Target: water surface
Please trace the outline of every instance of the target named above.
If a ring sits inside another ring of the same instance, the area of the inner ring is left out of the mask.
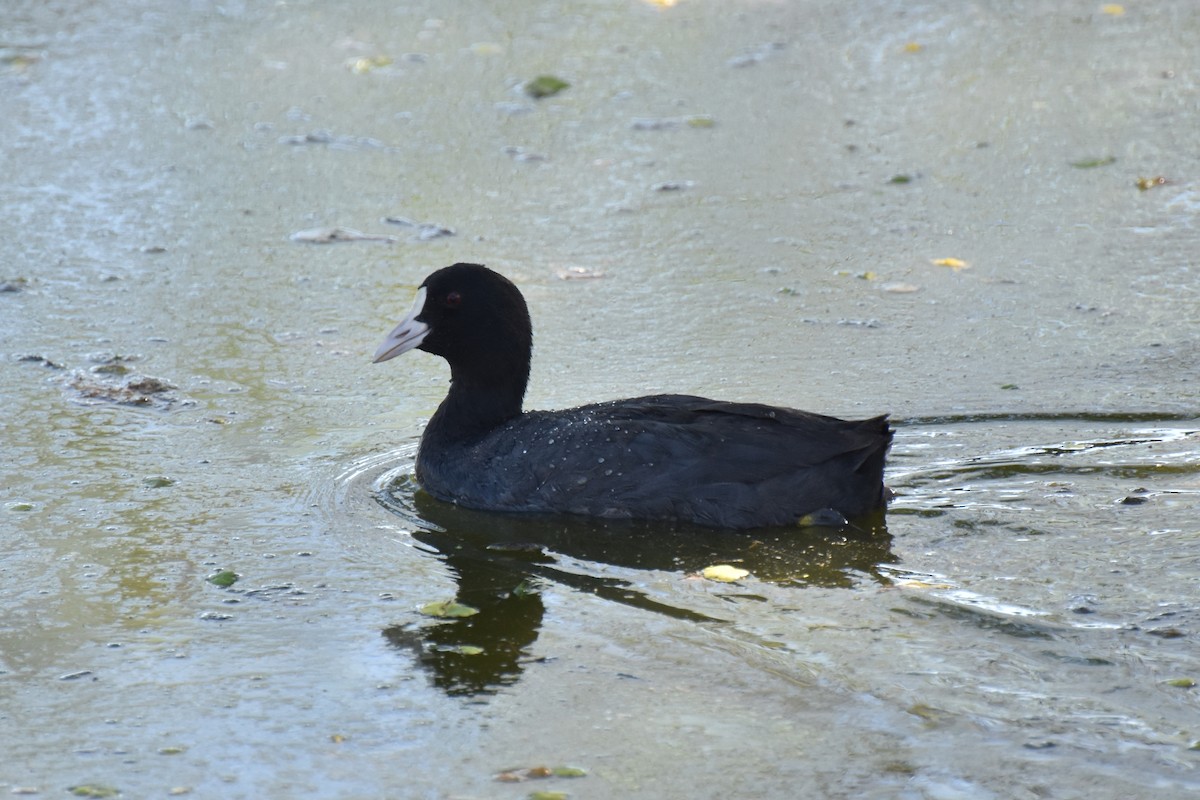
[[[584,797],[1185,797],[1200,789],[1196,575],[1200,524],[1200,400],[1197,395],[1197,52],[1200,18],[1184,0],[1106,11],[1097,3],[640,3],[207,3],[166,10],[109,2],[14,2],[0,25],[3,187],[0,340],[4,470],[0,490],[0,789],[45,796],[110,787],[128,796],[526,797],[532,786]],[[426,498],[409,479],[419,430],[446,390],[445,364],[420,352],[374,367],[368,360],[427,272],[457,260],[485,262],[520,283],[536,321],[531,407],[554,407],[658,391],[690,392],[861,417],[890,410],[899,425],[888,478],[899,495],[886,517],[853,529],[720,534],[679,528],[474,514]],[[587,777],[508,784],[496,774],[541,765],[582,767]],[[295,233],[336,227],[394,239],[325,244],[293,241]],[[535,102],[519,86],[541,73],[569,81],[567,91]],[[696,577],[715,562],[744,566],[750,577],[730,585]],[[480,613],[444,621],[418,609],[451,599]],[[433,239],[389,216],[454,230]],[[227,589],[205,579],[225,569],[241,576]]]

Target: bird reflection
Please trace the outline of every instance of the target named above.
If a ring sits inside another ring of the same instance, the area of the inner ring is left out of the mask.
[[[519,679],[542,623],[544,607],[538,588],[549,581],[628,605],[691,621],[720,621],[699,612],[653,599],[626,580],[604,574],[603,566],[688,573],[725,562],[746,569],[759,580],[786,586],[850,587],[865,574],[883,582],[878,565],[896,562],[883,513],[860,519],[840,528],[769,529],[735,532],[686,525],[551,515],[546,516],[474,511],[433,499],[406,476],[383,488],[376,497],[386,508],[418,524],[412,536],[442,557],[457,579],[456,601],[479,611],[473,616],[392,626],[382,632],[392,646],[414,653],[419,664],[429,672],[435,685],[452,696],[488,695]],[[598,565],[594,572],[580,571],[580,563]],[[569,570],[561,565],[563,558],[573,561]]]

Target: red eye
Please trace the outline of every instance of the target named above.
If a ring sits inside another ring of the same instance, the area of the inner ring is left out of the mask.
[[[460,293],[456,291],[451,291],[444,297],[444,306],[451,309],[459,307],[462,301],[462,297]]]

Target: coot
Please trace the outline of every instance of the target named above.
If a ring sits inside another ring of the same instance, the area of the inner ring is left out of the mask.
[[[458,263],[432,273],[419,288],[412,309],[379,347],[373,361],[382,362],[415,348],[443,357],[452,370],[449,392],[424,429],[416,462],[416,480],[434,497],[477,510],[568,513],[600,517],[677,520],[730,529],[796,524],[816,513],[854,517],[883,508],[888,493],[882,482],[885,455],[893,436],[885,416],[853,421],[760,404],[721,402],[694,396],[660,395],[597,403],[560,411],[522,411],[530,368],[533,331],[526,303],[514,283],[482,265]]]

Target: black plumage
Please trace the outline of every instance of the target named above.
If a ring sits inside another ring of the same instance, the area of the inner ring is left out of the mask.
[[[451,367],[451,389],[423,432],[416,465],[417,481],[433,496],[476,509],[527,512],[559,512],[613,518],[681,520],[724,529],[792,525],[811,514],[832,511],[849,519],[882,508],[888,495],[882,480],[885,457],[892,435],[885,416],[853,421],[760,404],[723,402],[687,395],[659,395],[592,404],[561,411],[521,411],[531,357],[532,335],[528,309],[518,289],[504,277],[480,265],[456,264],[431,274],[422,285],[412,310],[381,345],[374,360],[384,361],[415,347],[443,357]]]

